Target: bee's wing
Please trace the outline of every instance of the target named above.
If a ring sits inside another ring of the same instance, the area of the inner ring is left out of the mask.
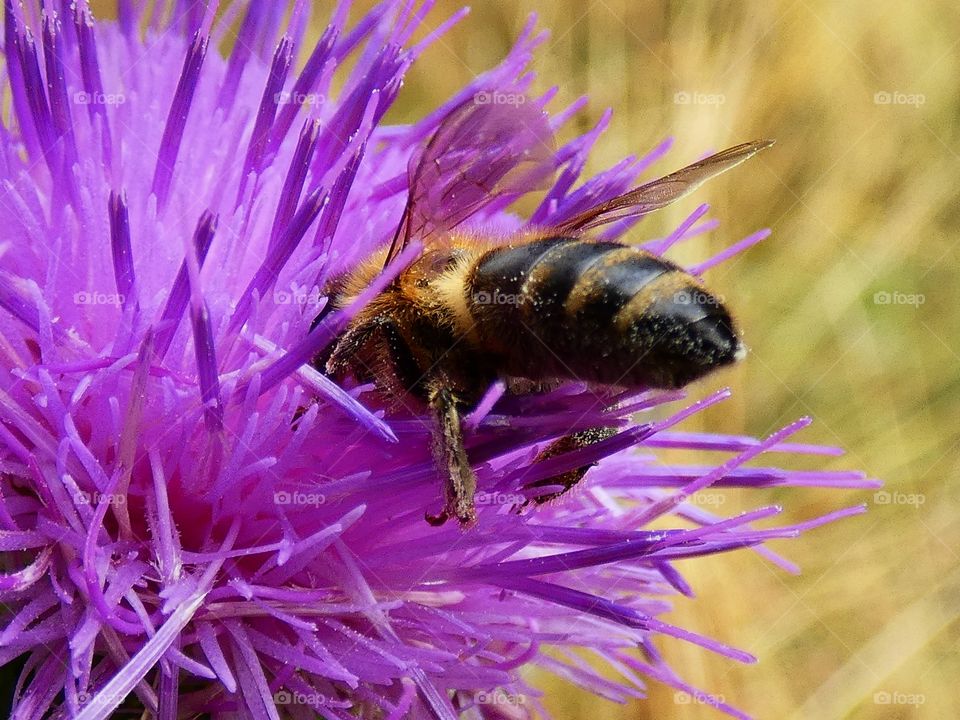
[[[523,96],[511,94],[503,98],[510,102],[479,104],[478,97],[496,101],[500,93],[480,93],[460,104],[441,120],[436,131],[421,151],[411,159],[408,168],[409,193],[406,207],[384,263],[390,263],[412,239],[424,240],[456,226],[498,198],[521,194],[540,187],[553,173],[553,137],[545,114]]]
[[[775,142],[771,140],[757,140],[726,149],[668,175],[640,186],[580,213],[554,227],[559,234],[579,232],[613,222],[643,215],[666,206],[692,192],[707,180],[736,166]]]

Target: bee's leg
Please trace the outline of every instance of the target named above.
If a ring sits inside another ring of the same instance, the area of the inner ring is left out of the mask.
[[[329,375],[336,376],[348,373],[357,370],[354,366],[357,359],[363,351],[374,338],[379,328],[376,323],[366,323],[349,329],[331,343],[313,360],[313,364],[319,371]]]
[[[336,340],[330,343],[312,359],[312,365],[323,374],[327,371],[327,363],[340,343]],[[319,325],[332,314],[335,308],[337,301],[336,295],[330,294],[327,299],[327,302],[312,322],[310,326],[309,332],[314,332]]]
[[[599,427],[585,430],[559,438],[538,454],[534,462],[541,462],[565,453],[577,450],[607,439],[616,434],[616,429]],[[538,496],[526,501],[516,508],[519,511],[531,504],[540,505],[558,498],[564,494],[580,482],[584,476],[596,463],[589,464],[572,469],[558,475],[537,481],[525,487],[526,490],[542,487],[561,487],[559,490]]]
[[[320,372],[325,374],[328,372],[327,363],[340,343],[336,340],[329,344],[315,356],[311,359],[311,365]],[[335,298],[331,296],[324,307],[311,323],[310,332],[313,332],[316,328],[324,319],[330,315],[334,308]],[[294,412],[291,423],[292,429],[296,430],[299,424],[299,421],[307,411],[308,406],[301,406]]]
[[[448,385],[442,382],[433,382],[428,387],[428,402],[434,414],[434,451],[440,468],[444,476],[444,490],[445,506],[439,515],[427,515],[427,521],[434,525],[442,524],[451,517],[455,517],[464,528],[476,522],[474,499],[476,488],[476,477],[471,467],[464,448],[461,424],[456,401]]]

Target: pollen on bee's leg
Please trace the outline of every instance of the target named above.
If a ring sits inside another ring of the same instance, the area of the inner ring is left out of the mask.
[[[442,378],[437,378],[431,384],[428,401],[435,414],[433,433],[434,455],[442,478],[445,506],[441,515],[426,519],[432,524],[440,524],[450,517],[456,517],[463,528],[471,527],[476,520],[475,496],[476,488],[476,478],[464,448],[461,422],[456,400],[449,388],[449,384]]]
[[[525,489],[530,491],[545,490],[549,488],[557,488],[532,497],[520,505],[518,511],[521,511],[530,504],[543,505],[561,497],[577,486],[586,474],[597,463],[593,461],[530,484]],[[596,427],[562,437],[552,443],[537,456],[534,463],[541,463],[565,454],[578,451],[614,436],[617,432],[615,428]]]
[[[455,513],[462,529],[467,529],[471,527],[476,523],[477,518],[474,495],[472,492],[468,495],[462,495],[457,498]]]

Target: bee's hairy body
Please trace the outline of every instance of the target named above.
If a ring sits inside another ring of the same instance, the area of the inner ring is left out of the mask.
[[[435,454],[443,481],[445,504],[440,514],[426,519],[438,523],[453,516],[465,527],[476,521],[474,497],[477,482],[464,447],[461,413],[475,406],[494,380],[505,380],[511,393],[570,380],[631,388],[678,388],[740,358],[743,351],[728,310],[692,274],[649,252],[618,243],[592,242],[584,233],[614,222],[638,218],[688,195],[707,180],[736,166],[773,143],[764,139],[730,147],[676,171],[570,213],[560,213],[548,228],[499,238],[459,231],[464,221],[494,202],[508,202],[534,189],[557,168],[549,122],[537,103],[481,104],[467,98],[442,117],[430,139],[409,158],[407,201],[390,244],[327,287],[331,307],[346,308],[414,241],[423,243],[426,252],[354,317],[337,341],[314,362],[335,377],[372,381],[397,404],[423,400],[432,421]],[[612,429],[595,428],[559,438],[541,452],[535,463],[605,439]],[[534,500],[552,499],[577,483],[590,468],[589,464],[532,485],[545,491]]]
[[[458,407],[474,405],[493,380],[518,378],[535,381],[572,380],[627,387],[680,387],[718,367],[733,362],[741,352],[731,318],[721,302],[693,276],[668,261],[640,249],[616,243],[595,242],[574,237],[526,236],[503,244],[480,237],[457,234],[424,255],[356,316],[326,364],[329,372],[377,381],[379,388],[399,401],[408,395],[429,402],[432,378],[441,374]],[[347,306],[381,268],[383,259],[376,255],[333,285],[334,303]]]

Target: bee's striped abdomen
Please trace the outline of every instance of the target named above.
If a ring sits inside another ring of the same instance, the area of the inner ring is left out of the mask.
[[[544,238],[527,244],[494,249],[484,254],[473,266],[467,280],[468,303],[475,325],[474,334],[484,347],[497,347],[509,372],[532,378],[552,376],[631,386],[680,386],[736,359],[740,347],[729,314],[717,298],[704,289],[699,281],[671,262],[627,245],[562,238]]]
[[[618,315],[631,300],[646,288],[665,275],[681,272],[677,267],[655,256],[624,246],[615,246],[613,250],[606,253],[584,270],[566,298],[564,308],[568,319],[573,320],[580,326],[595,327],[613,326]],[[531,292],[537,293],[536,278],[531,278]]]

